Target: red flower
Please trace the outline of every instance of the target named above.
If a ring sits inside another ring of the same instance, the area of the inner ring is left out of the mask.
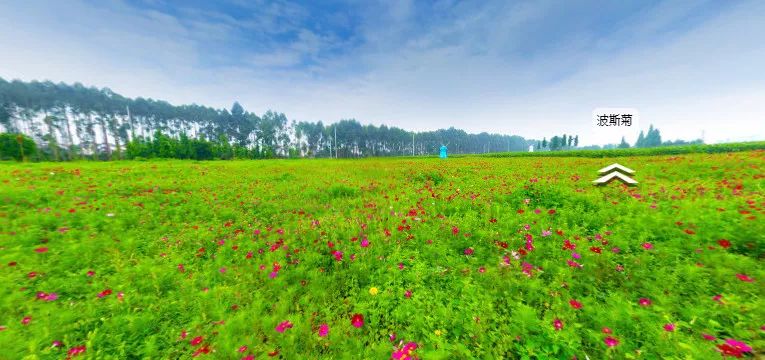
[[[196,346],[200,344],[203,340],[203,338],[202,336],[198,336],[194,338],[190,341],[190,343],[192,346]]]
[[[364,322],[364,320],[363,315],[356,313],[358,314],[354,314],[351,319],[351,322],[353,326],[359,328],[363,326]]]
[[[457,235],[459,232],[458,226],[457,228],[456,226],[452,228],[452,233],[453,235]]]
[[[557,330],[561,330],[563,327],[563,323],[560,319],[556,318],[553,322],[554,328]]]
[[[753,282],[754,280],[754,279],[745,274],[736,274],[737,278],[741,280],[742,281],[749,282]]]
[[[744,357],[743,356],[743,352],[737,348],[726,343],[724,344],[717,345],[718,351],[722,352],[723,357],[724,356],[732,356],[738,358]]]
[[[604,339],[604,343],[609,347],[613,347],[619,344],[619,342],[616,338],[609,336]]]
[[[722,239],[718,240],[718,244],[722,247],[724,248],[728,248],[731,246],[731,242],[729,240],[725,239]]]
[[[591,247],[590,250],[591,251],[595,253],[601,254],[602,253],[602,249],[599,247]]]
[[[48,251],[48,248],[46,247],[39,247],[41,248],[37,248],[36,247],[35,252],[40,253],[44,253]]]
[[[575,309],[581,309],[582,307],[582,303],[576,300],[573,299],[569,301],[570,306]]]
[[[651,300],[647,298],[640,298],[638,302],[640,304],[638,305],[644,306],[646,307],[651,305]]]

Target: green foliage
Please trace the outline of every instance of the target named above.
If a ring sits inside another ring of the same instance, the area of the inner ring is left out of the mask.
[[[4,133],[0,133],[0,160],[9,160],[11,159],[19,161],[27,159],[35,159],[37,156],[37,147],[33,140],[26,136],[20,134]]]
[[[713,358],[721,356],[715,346],[730,338],[744,341],[758,357],[765,346],[761,328],[765,313],[765,266],[765,222],[761,221],[763,150],[716,153],[721,147],[701,146],[707,153],[676,156],[622,158],[619,162],[637,170],[638,187],[590,185],[598,169],[616,160],[612,158],[529,158],[371,159],[352,161],[286,160],[209,162],[154,160],[140,162],[0,164],[0,287],[0,347],[3,358],[62,359],[73,346],[87,346],[83,358],[191,358],[200,348],[212,351],[197,358],[266,358],[277,349],[281,358],[389,358],[399,340],[417,342],[417,357],[430,359]],[[204,158],[221,158],[218,143],[156,136],[127,145],[133,160],[144,154],[197,154],[197,150],[209,151]],[[763,143],[726,145],[728,150],[762,149]],[[606,326],[620,343],[611,349],[604,344]],[[349,320],[356,313],[364,315],[364,326],[355,328]],[[318,336],[319,324],[329,324],[329,336]],[[277,333],[276,326],[289,320],[294,326]],[[242,150],[235,141],[230,150],[238,157]],[[664,150],[656,148],[612,151],[639,152]],[[670,322],[677,327],[671,333],[662,328]],[[572,308],[570,300],[582,302],[582,309]],[[701,334],[715,335],[716,341],[705,341]],[[650,299],[650,306],[640,306],[640,298]],[[577,248],[565,249],[566,239]]]

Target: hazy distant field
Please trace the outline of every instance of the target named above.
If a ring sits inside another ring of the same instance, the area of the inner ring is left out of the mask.
[[[415,355],[422,359],[507,358],[709,358],[763,355],[765,344],[765,151],[621,158],[616,161],[637,171],[638,187],[592,187],[598,169],[615,162],[611,159],[563,158],[494,158],[226,161],[211,162],[167,161],[92,163],[0,164],[0,359],[118,358],[282,358],[388,359]]]

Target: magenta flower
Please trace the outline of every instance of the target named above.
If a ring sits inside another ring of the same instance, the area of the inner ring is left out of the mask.
[[[736,274],[737,278],[742,281],[747,282],[753,282],[754,280],[754,279],[745,274]]]
[[[403,270],[405,266],[403,263],[399,263],[398,266],[399,270]]]
[[[471,255],[475,252],[474,251],[473,249],[469,247],[464,250],[464,254],[467,255]]]
[[[413,342],[409,342],[400,348],[394,349],[393,354],[392,352],[391,358],[395,360],[409,360],[417,358],[413,356],[413,352],[417,349],[418,345]]]
[[[646,242],[642,244],[642,246],[644,249],[649,250],[653,249],[653,245],[649,242]]]
[[[336,261],[342,261],[343,257],[343,253],[339,251],[333,251],[333,253],[332,253],[335,258]]]
[[[557,330],[561,330],[563,327],[563,323],[560,319],[556,318],[553,322],[554,328]]]
[[[30,316],[26,316],[22,319],[21,324],[26,325],[28,325],[31,321],[32,318]]]
[[[702,336],[705,340],[712,341],[716,340],[716,337],[712,335],[704,333]]]
[[[364,320],[363,315],[356,313],[358,314],[354,314],[351,319],[351,322],[354,327],[359,328],[363,326],[364,322]]]
[[[616,338],[609,336],[604,339],[604,343],[609,347],[613,347],[618,345],[619,343],[619,342]]]
[[[272,279],[278,276],[278,271],[272,271],[269,275],[270,278]]]
[[[406,290],[404,296],[404,297],[408,299],[411,298],[412,294],[412,291],[410,290]]]
[[[363,238],[360,244],[361,247],[367,247],[369,246],[369,242],[368,239],[364,238],[364,240]]]
[[[328,325],[325,323],[326,324],[322,324],[319,326],[318,335],[321,337],[325,337],[328,335],[329,329]]]
[[[573,252],[571,253],[573,254],[571,254],[574,259],[581,259],[581,255],[579,253]]]
[[[245,345],[241,346],[238,350],[238,352],[243,353],[247,351],[248,347]]]
[[[651,300],[647,298],[640,298],[638,302],[639,304],[640,305],[646,307],[651,305]]]
[[[736,349],[741,352],[751,352],[752,348],[743,342],[733,339],[726,339],[725,342],[728,345]]]
[[[668,323],[663,326],[663,329],[668,332],[673,332],[675,329],[675,325],[672,323]]]
[[[289,321],[288,320],[282,322],[275,327],[275,330],[280,333],[283,333],[286,329],[294,327],[293,326],[293,324]]]

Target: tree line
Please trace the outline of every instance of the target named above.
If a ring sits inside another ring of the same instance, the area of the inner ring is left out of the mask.
[[[329,124],[321,122],[289,121],[285,114],[269,110],[260,115],[247,111],[236,101],[230,109],[219,109],[195,104],[175,106],[165,101],[143,98],[127,98],[107,88],[87,87],[79,83],[72,84],[32,81],[10,81],[0,78],[0,132],[24,135],[36,144],[35,152],[24,156],[42,160],[100,159],[104,160],[141,157],[174,157],[202,159],[300,157],[356,157],[436,154],[440,145],[447,145],[451,154],[484,153],[506,151],[525,151],[535,142],[519,136],[483,133],[473,134],[453,128],[421,132],[411,132],[396,127],[364,125],[352,118]],[[7,140],[12,148],[17,137],[11,136]]]

